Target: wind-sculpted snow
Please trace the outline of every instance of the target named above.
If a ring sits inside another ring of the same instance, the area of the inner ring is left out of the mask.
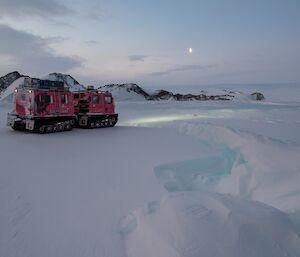
[[[125,238],[127,256],[134,257],[155,257],[159,256],[168,257],[197,257],[201,256],[210,257],[265,257],[300,256],[300,240],[299,233],[288,215],[274,208],[257,202],[249,201],[227,195],[199,192],[170,193],[164,197],[153,207],[153,203],[144,207],[133,211],[130,215],[123,218],[120,223],[120,230]]]
[[[148,116],[129,120],[131,124],[136,126],[177,128],[182,134],[190,136],[207,150],[207,153],[199,152],[198,157],[162,163],[154,168],[154,173],[163,186],[169,193],[162,199],[135,210],[120,220],[120,231],[124,238],[128,256],[165,256],[183,256],[187,257],[210,256],[262,256],[300,256],[300,189],[300,167],[299,158],[300,154],[299,121],[299,104],[266,103],[257,105],[247,103],[226,105],[228,112],[218,105],[203,105],[197,110],[193,104],[181,108],[177,105],[155,105],[153,109],[164,109],[163,114],[153,110],[152,114],[145,112]]]
[[[249,199],[257,200],[269,204],[282,210],[289,211],[300,210],[300,192],[299,188],[300,182],[300,165],[299,161],[300,148],[298,145],[294,145],[263,136],[256,135],[222,127],[210,125],[198,125],[191,123],[187,123],[180,126],[180,130],[184,133],[206,141],[209,147],[219,147],[225,145],[231,150],[239,153],[239,157],[232,167],[230,175],[222,177],[213,190],[217,192],[228,193]],[[228,171],[225,169],[218,169],[221,174]],[[212,172],[207,172],[209,181],[210,176],[214,176]]]
[[[191,160],[180,161],[174,163],[164,164],[157,166],[154,170],[156,177],[164,183],[164,187],[170,192],[179,191],[213,190],[216,185],[223,179],[228,176],[230,176],[234,163],[238,154],[234,151],[227,147],[222,148],[224,149],[219,150],[217,154],[209,156]]]

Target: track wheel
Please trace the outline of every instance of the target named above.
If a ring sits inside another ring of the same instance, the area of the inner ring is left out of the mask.
[[[38,132],[41,134],[44,134],[45,132],[46,127],[47,126],[43,125],[38,128]]]
[[[62,123],[58,123],[56,126],[56,131],[58,131],[59,132],[64,130],[64,124]]]
[[[54,129],[52,125],[47,125],[45,128],[45,132],[48,133],[52,133]]]
[[[96,125],[95,122],[91,122],[90,124],[90,128],[95,128]]]
[[[66,123],[64,127],[64,130],[68,131],[72,130],[72,125],[70,123]]]

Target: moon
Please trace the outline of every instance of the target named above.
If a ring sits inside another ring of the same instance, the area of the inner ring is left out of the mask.
[[[193,50],[192,48],[189,48],[188,51],[190,54],[194,51]]]

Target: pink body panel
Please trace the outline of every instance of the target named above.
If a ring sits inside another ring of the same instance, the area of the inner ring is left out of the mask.
[[[27,116],[36,117],[59,116],[70,116],[74,115],[74,109],[73,96],[71,92],[67,91],[46,90],[38,89],[19,89],[15,94],[15,111],[19,116],[23,117]]]
[[[111,93],[105,92],[89,91],[85,91],[87,92],[82,92],[74,93],[74,99],[75,113],[80,113],[79,106],[80,101],[86,101],[88,104],[89,113],[92,114],[113,114],[115,113],[115,109],[114,100]]]
[[[17,89],[14,95],[14,108],[16,113],[22,117],[27,116],[32,116],[34,111],[33,92],[32,90],[19,89],[18,91]]]

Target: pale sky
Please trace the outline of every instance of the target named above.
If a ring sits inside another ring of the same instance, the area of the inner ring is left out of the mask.
[[[135,0],[60,0],[0,0],[0,76],[15,70],[27,75],[39,77],[52,72],[69,73],[84,84],[97,84],[135,82],[145,86],[194,85],[232,83],[249,83],[300,82],[300,0],[294,0],[181,0],[153,0],[149,1]],[[189,52],[190,47],[193,51]]]

